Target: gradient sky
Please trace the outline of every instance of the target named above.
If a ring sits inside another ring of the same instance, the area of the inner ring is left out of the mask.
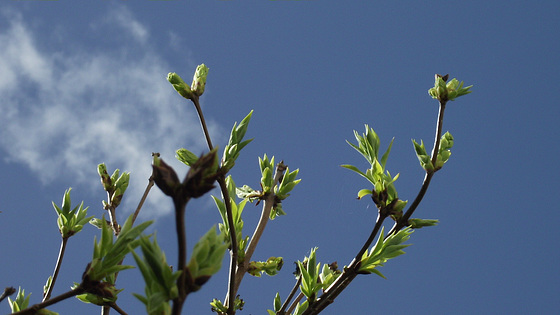
[[[285,267],[277,277],[245,278],[240,293],[247,303],[241,314],[265,314],[277,291],[284,299],[293,285],[294,260],[301,260],[316,245],[318,261],[348,264],[369,234],[377,216],[372,201],[355,199],[358,189],[370,188],[365,180],[338,165],[353,164],[364,170],[367,162],[344,142],[368,124],[379,133],[383,149],[396,137],[387,167],[392,174],[401,173],[396,185],[401,199],[413,200],[424,177],[409,139],[423,140],[431,151],[438,103],[427,94],[435,73],[447,74],[473,86],[473,93],[448,104],[443,128],[456,138],[451,159],[435,177],[415,217],[440,219],[439,226],[415,231],[406,254],[388,262],[381,270],[388,280],[372,275],[358,277],[323,314],[553,314],[559,309],[559,170],[556,161],[560,152],[556,137],[560,134],[558,96],[560,45],[558,39],[560,4],[556,1],[472,1],[394,2],[292,1],[88,1],[62,0],[54,1],[3,1],[0,7],[0,206],[1,241],[0,287],[19,286],[32,293],[31,303],[40,302],[43,285],[54,267],[60,242],[52,200],[60,205],[64,191],[71,186],[74,205],[83,200],[91,215],[100,217],[105,196],[96,173],[97,163],[131,172],[131,182],[117,218],[122,222],[134,209],[151,173],[151,152],[158,152],[183,175],[187,170],[174,160],[174,151],[182,146],[200,154],[206,149],[193,107],[178,95],[165,79],[168,72],[177,72],[188,81],[197,65],[204,62],[210,69],[206,92],[200,100],[215,144],[223,148],[232,125],[254,109],[247,137],[256,139],[244,149],[232,173],[237,184],[257,187],[260,176],[257,157],[266,153],[300,171],[301,182],[283,205],[288,215],[271,222],[253,258],[284,257]],[[141,214],[141,220],[155,219],[152,227],[171,264],[176,264],[176,245],[171,201],[154,188]],[[91,257],[93,237],[99,232],[88,224],[80,234],[71,238],[54,294],[60,294],[77,282]],[[187,217],[189,250],[205,231],[221,220],[209,196],[190,202]],[[200,291],[188,297],[185,308],[189,314],[210,314],[209,300],[226,296],[227,263]],[[127,289],[119,295],[119,305],[130,314],[144,314],[144,306],[130,294],[143,292],[143,284],[137,268],[120,274],[116,287]],[[99,308],[71,299],[49,308],[62,314],[99,314]],[[261,207],[246,207],[244,234],[251,234]],[[8,313],[8,303],[2,302],[0,313]]]

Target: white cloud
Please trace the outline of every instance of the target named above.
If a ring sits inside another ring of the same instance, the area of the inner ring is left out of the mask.
[[[112,5],[108,14],[101,20],[96,22],[91,25],[94,29],[98,29],[102,26],[118,27],[128,35],[132,36],[133,39],[142,44],[146,43],[149,37],[149,32],[147,28],[135,18],[131,12],[124,6],[120,5]]]
[[[0,104],[0,145],[6,153],[5,160],[26,164],[45,184],[62,179],[73,184],[83,184],[100,189],[96,167],[98,163],[105,162],[111,172],[116,168],[131,172],[131,181],[126,206],[129,212],[135,207],[144,189],[151,171],[151,152],[161,152],[163,157],[175,167],[180,167],[174,158],[174,150],[180,147],[186,147],[197,153],[204,152],[205,146],[193,108],[175,93],[165,78],[170,69],[154,49],[145,49],[140,56],[132,58],[121,53],[112,53],[110,47],[104,53],[90,53],[83,47],[73,48],[69,45],[51,51],[39,48],[34,39],[37,35],[17,16],[10,16],[9,27],[0,32],[0,91],[2,97]],[[144,215],[164,214],[171,209],[155,209],[164,197],[160,192],[150,194]],[[128,15],[127,22],[131,31],[139,39],[145,40],[148,34],[147,28]],[[210,121],[211,134],[220,138],[221,131]],[[113,23],[125,23],[119,17],[131,12],[117,12]],[[136,46],[117,47],[119,52],[137,50]]]

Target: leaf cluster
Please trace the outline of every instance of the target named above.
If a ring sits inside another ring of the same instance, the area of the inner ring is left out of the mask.
[[[70,194],[71,188],[69,188],[64,194],[61,207],[57,206],[53,201],[52,204],[58,215],[57,224],[62,237],[63,238],[68,238],[82,230],[84,224],[88,222],[94,216],[86,217],[88,207],[83,208],[83,201],[77,206],[71,209],[71,201]]]
[[[340,165],[343,167],[353,171],[366,179],[373,185],[373,189],[361,189],[358,193],[358,200],[367,195],[371,195],[374,202],[379,209],[383,209],[387,208],[390,215],[397,216],[401,213],[407,202],[398,199],[398,193],[393,183],[399,178],[399,174],[392,177],[390,173],[386,168],[387,161],[394,139],[392,139],[387,149],[379,160],[380,140],[374,129],[365,124],[365,134],[359,135],[357,131],[353,132],[358,143],[357,145],[348,141],[346,142],[362,155],[368,162],[370,166],[365,173],[360,170],[355,166],[351,165]]]
[[[374,273],[384,278],[386,277],[378,270],[376,268],[384,265],[384,263],[391,259],[406,253],[402,250],[411,244],[402,244],[410,238],[410,234],[414,231],[410,228],[405,228],[395,234],[391,234],[386,240],[384,237],[384,229],[382,229],[376,243],[369,252],[365,251],[361,259],[358,272],[364,274]]]
[[[218,272],[221,268],[223,257],[228,246],[224,239],[224,234],[217,234],[215,226],[213,226],[195,245],[188,266],[189,275],[192,281],[190,284],[187,284],[192,291],[197,291],[205,283],[209,280],[211,276]]]
[[[100,281],[105,278],[122,270],[129,269],[133,266],[121,265],[120,263],[126,255],[140,244],[139,236],[153,221],[147,221],[133,227],[132,224],[132,215],[125,222],[119,234],[114,242],[111,229],[107,224],[105,220],[102,220],[101,236],[98,243],[95,236],[94,243],[93,258],[84,275],[90,281]]]
[[[100,177],[102,185],[107,192],[109,197],[109,202],[111,206],[115,208],[119,205],[126,190],[128,186],[130,178],[130,172],[123,172],[121,173],[119,169],[116,169],[111,176],[109,176],[106,165],[102,163],[98,165],[98,173]],[[103,201],[104,209],[108,209],[109,205],[107,201]]]
[[[153,243],[148,236],[143,236],[139,238],[140,247],[143,255],[142,258],[132,250],[132,253],[146,284],[145,289],[145,296],[133,293],[136,298],[146,305],[147,313],[151,315],[162,315],[171,313],[170,301],[178,296],[178,290],[176,282],[182,271],[173,272],[171,266],[167,263],[165,255],[159,246],[154,234]]]

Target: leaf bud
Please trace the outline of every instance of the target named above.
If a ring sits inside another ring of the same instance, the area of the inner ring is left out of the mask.
[[[204,64],[200,64],[197,68],[193,77],[193,80],[191,85],[191,89],[196,95],[200,96],[204,93],[206,81],[208,73],[209,68]]]
[[[158,187],[162,190],[163,193],[169,196],[175,196],[176,190],[180,183],[177,175],[173,168],[167,164],[161,159],[159,157],[159,153],[154,156],[154,161],[152,165],[154,177],[154,181]]]
[[[175,90],[182,96],[187,99],[191,99],[193,98],[193,94],[190,87],[185,83],[179,75],[173,72],[169,72],[171,73],[168,73],[167,79],[172,85]]]

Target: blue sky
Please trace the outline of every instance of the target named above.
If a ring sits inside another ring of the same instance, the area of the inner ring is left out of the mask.
[[[301,259],[318,245],[318,261],[348,264],[368,236],[376,216],[372,202],[354,199],[358,190],[369,187],[365,180],[338,166],[351,163],[365,170],[365,161],[344,142],[367,123],[379,133],[384,148],[394,136],[395,140],[387,168],[394,174],[401,173],[396,185],[401,199],[413,200],[424,177],[409,139],[424,140],[431,149],[438,104],[427,95],[435,73],[448,74],[473,86],[473,93],[448,104],[443,128],[455,137],[452,159],[437,173],[415,217],[440,219],[439,226],[415,231],[406,252],[381,269],[387,280],[374,276],[360,276],[323,314],[551,314],[560,307],[559,294],[558,172],[557,161],[560,108],[557,100],[560,46],[557,39],[559,4],[555,1],[528,2],[451,1],[346,4],[341,1],[58,1],[4,1],[0,7],[0,173],[3,182],[0,197],[1,250],[0,286],[20,286],[32,293],[31,303],[39,302],[46,278],[52,273],[60,241],[51,200],[59,204],[66,188],[71,187],[74,204],[83,200],[91,215],[102,216],[101,202],[105,197],[96,172],[97,163],[131,172],[131,183],[118,217],[122,222],[136,206],[151,171],[151,152],[158,152],[183,174],[187,171],[172,156],[181,146],[199,154],[206,150],[193,107],[175,93],[165,78],[171,70],[189,79],[197,65],[204,62],[210,69],[207,88],[201,100],[214,142],[223,148],[233,122],[241,120],[251,109],[255,110],[247,135],[256,139],[243,151],[232,173],[237,184],[257,187],[260,176],[256,158],[266,153],[299,170],[302,181],[283,205],[287,215],[269,224],[254,259],[283,256],[286,265],[277,277],[245,278],[240,291],[247,304],[242,314],[265,314],[277,290],[284,299],[293,285],[293,261]],[[154,188],[140,218],[157,220],[152,227],[172,264],[177,259],[171,202]],[[80,277],[90,257],[95,228],[88,226],[71,240],[54,294],[63,292]],[[187,219],[189,249],[206,230],[221,220],[209,197],[189,203]],[[202,290],[188,297],[186,307],[190,314],[210,314],[208,301],[225,296],[227,273],[224,267]],[[116,285],[125,289],[118,302],[129,314],[144,314],[143,306],[130,293],[144,293],[138,269],[121,274]],[[62,314],[99,314],[99,309],[71,299],[50,308]],[[261,207],[245,209],[245,234],[251,234]],[[8,312],[6,301],[0,307]]]

